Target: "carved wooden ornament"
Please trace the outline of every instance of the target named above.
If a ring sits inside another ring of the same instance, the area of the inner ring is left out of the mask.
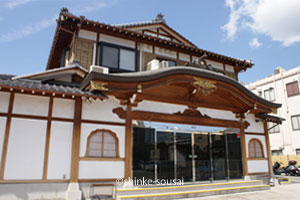
[[[102,82],[91,80],[90,83],[91,89],[94,90],[105,92],[109,91],[108,90],[108,88],[106,88],[107,84],[106,82]]]
[[[216,82],[214,81],[212,81],[204,79],[194,78],[195,80],[193,83],[193,84],[195,88],[200,90],[204,95],[208,95],[213,92],[217,89],[216,84]]]

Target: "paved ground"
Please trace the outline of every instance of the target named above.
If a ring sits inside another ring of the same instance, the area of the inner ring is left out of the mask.
[[[289,184],[287,183],[275,186],[276,187],[271,187],[271,190],[263,191],[251,192],[235,194],[221,195],[216,196],[206,197],[193,198],[193,200],[246,200],[296,200],[300,200],[300,177],[282,176],[280,176],[286,178],[291,178],[291,183]],[[187,200],[192,200],[190,199],[184,199]]]

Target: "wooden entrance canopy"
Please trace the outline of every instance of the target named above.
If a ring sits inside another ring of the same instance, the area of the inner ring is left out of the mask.
[[[105,74],[94,72],[90,72],[82,83],[81,88],[82,89],[100,92],[104,94],[114,96],[121,101],[122,104],[136,104],[141,101],[146,100],[183,105],[193,109],[200,107],[232,111],[234,113],[244,113],[249,112],[254,114],[275,112],[281,105],[267,101],[253,93],[236,81],[222,74],[203,69],[192,67],[172,67],[170,68],[141,72],[110,74]]]

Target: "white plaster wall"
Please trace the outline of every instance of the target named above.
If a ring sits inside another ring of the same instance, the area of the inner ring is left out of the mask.
[[[128,47],[133,48],[135,48],[135,42],[130,40],[127,40],[111,36],[103,34],[100,34],[100,41],[102,41],[114,44]]]
[[[217,69],[222,70],[223,70],[223,63],[221,63],[209,60],[206,59],[207,63],[213,65],[211,66]]]
[[[65,122],[52,122],[51,127],[50,141],[49,152],[48,168],[47,179],[63,179],[64,175],[66,180],[70,178],[71,157],[72,151],[72,139],[73,127],[73,123]]]
[[[82,108],[82,119],[98,120],[102,121],[115,122],[123,122],[126,120],[121,119],[115,114],[111,111],[115,108],[120,107],[119,101],[112,97],[111,97],[108,99],[103,101],[97,102],[99,101],[94,101],[91,103],[90,104],[83,101]]]
[[[255,114],[248,114],[245,119],[245,120],[249,122],[250,124],[245,131],[246,132],[260,133],[264,133],[264,128],[262,120],[261,120],[257,118],[258,122],[255,121],[256,119],[254,115]]]
[[[187,106],[179,105],[176,104],[162,103],[150,101],[143,101],[139,103],[137,107],[133,107],[132,110],[139,110],[146,111],[163,113],[172,114],[179,111],[181,112],[188,108]],[[219,119],[236,120],[238,121],[240,119],[236,119],[235,116],[232,112],[228,111],[220,110],[205,108],[198,108],[199,111],[203,114],[205,114],[213,118]]]
[[[266,147],[265,136],[261,135],[249,135],[245,134],[246,146],[246,152],[247,158],[249,157],[248,146],[250,140],[254,138],[259,140],[262,143],[263,147],[264,155],[266,159],[267,155],[267,151]]]
[[[79,166],[79,179],[107,179],[120,178],[124,178],[124,161],[80,161]]]
[[[97,33],[95,32],[85,30],[81,29],[79,32],[78,36],[81,38],[82,38],[95,41],[97,40]]]
[[[64,99],[58,98],[54,98],[53,105],[53,111],[52,116],[55,117],[69,118],[73,119],[74,117],[74,111],[75,101],[73,100]]]
[[[175,59],[176,59],[176,51],[174,51],[158,47],[155,47],[155,53],[156,55],[160,55],[165,57],[169,57]]]
[[[179,60],[181,60],[185,61],[190,62],[190,55],[181,53],[179,53]]]
[[[6,117],[0,117],[0,155],[2,155],[2,151],[4,139],[6,126]],[[1,158],[0,160],[0,166],[1,164]]]
[[[225,70],[229,72],[234,72],[234,66],[230,65],[225,64],[227,65],[225,65]]]
[[[39,120],[31,120],[25,119],[13,118],[12,120],[8,145],[7,157],[5,169],[4,180],[21,180],[40,179],[42,178],[44,157],[46,131],[47,121]]]
[[[270,142],[270,146],[271,150],[279,150],[283,148],[283,138],[281,133],[271,133],[269,134]]]
[[[34,95],[16,94],[15,95],[15,96],[13,108],[13,113],[18,114],[25,114],[43,116],[48,116],[48,111],[49,97],[43,97]]]
[[[145,44],[141,44],[141,50],[145,52],[152,53],[152,51],[153,47],[150,45]]]
[[[10,96],[10,93],[8,92],[0,92],[0,103],[1,101],[0,106],[0,112],[8,113],[6,112],[8,112],[8,108]]]
[[[248,165],[248,173],[255,173],[268,172],[268,160],[249,160],[247,161]]]
[[[125,154],[125,127],[123,126],[116,126],[92,124],[82,123],[81,128],[80,150],[80,156],[82,157],[85,155],[86,151],[87,142],[87,138],[91,132],[97,129],[108,129],[114,132],[117,136],[119,140],[119,149],[120,157],[124,158]]]

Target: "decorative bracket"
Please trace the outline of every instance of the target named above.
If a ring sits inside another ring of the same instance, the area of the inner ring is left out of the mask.
[[[97,81],[93,80],[90,81],[90,86],[92,90],[100,91],[103,92],[107,92],[108,90],[108,88],[106,87],[108,84],[109,83]]]
[[[212,81],[204,79],[194,78],[195,81],[193,82],[193,86],[197,89],[201,90],[202,93],[207,96],[208,95],[215,91],[217,89],[216,82],[214,81]]]

